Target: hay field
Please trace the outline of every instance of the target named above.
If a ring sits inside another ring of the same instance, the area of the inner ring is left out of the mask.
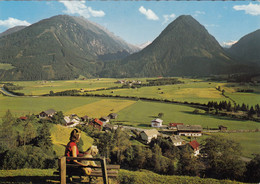
[[[137,102],[135,101],[126,100],[108,99],[100,99],[99,101],[95,102],[85,105],[74,108],[64,113],[67,114],[67,115],[75,113],[80,116],[89,115],[87,116],[93,117],[97,117],[106,116],[111,113],[117,113],[121,110],[131,105]]]

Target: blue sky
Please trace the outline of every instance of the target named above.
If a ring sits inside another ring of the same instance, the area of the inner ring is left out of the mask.
[[[133,44],[141,44],[149,41],[153,41],[165,28],[168,24],[181,15],[191,15],[203,25],[205,26],[209,33],[215,37],[220,44],[233,42],[238,40],[243,36],[260,28],[260,1],[0,1],[0,33],[11,27],[18,25],[29,25],[37,22],[43,19],[51,17],[55,15],[66,14],[76,16],[83,16],[93,22],[98,23],[126,41]]]

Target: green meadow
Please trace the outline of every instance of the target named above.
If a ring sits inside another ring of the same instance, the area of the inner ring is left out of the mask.
[[[102,88],[106,88],[121,85],[113,83],[117,80],[107,78],[103,78],[101,79],[96,79],[80,80],[60,81],[18,81],[12,82],[13,84],[25,87],[21,90],[17,91],[18,92],[24,93],[26,95],[38,95],[49,94],[50,91],[57,92],[68,90],[76,89],[77,90],[94,90]]]
[[[165,103],[129,100],[114,98],[88,97],[60,97],[56,96],[50,97],[31,97],[27,96],[23,97],[8,97],[0,95],[0,119],[9,108],[15,116],[23,116],[27,114],[37,114],[42,111],[53,108],[57,111],[62,111],[66,115],[74,113],[80,116],[87,115],[96,118],[106,116],[110,113],[118,113],[118,118],[111,123],[144,128],[148,128],[152,119],[156,118],[159,113],[163,113],[163,124],[166,125],[173,122],[194,125],[202,125],[203,129],[212,128],[216,128],[220,125],[228,126],[228,130],[253,130],[260,129],[260,123],[252,121],[231,119],[231,118],[206,114],[193,114],[194,108],[186,105],[169,104]],[[215,88],[219,86],[225,90],[225,94],[240,104],[244,103],[250,105],[254,105],[260,102],[260,86],[252,86],[245,84],[233,84],[221,82],[213,82],[197,79],[189,79],[181,78],[184,84],[144,87],[134,89],[130,88],[122,89],[96,91],[90,92],[96,94],[103,94],[167,99],[183,102],[193,102],[206,103],[209,101],[230,101],[225,97]],[[30,95],[40,95],[49,93],[51,91],[55,92],[74,89],[82,90],[82,95],[87,90],[92,90],[117,86],[121,86],[121,84],[116,84],[117,79],[90,79],[86,80],[60,81],[36,81],[14,82],[14,84],[25,87],[18,91]],[[222,135],[236,140],[241,143],[243,156],[252,157],[252,153],[260,153],[259,143],[260,139],[260,133],[223,133]],[[69,130],[61,130],[57,127],[52,127],[53,140],[55,144],[54,149],[59,154],[63,154],[63,150],[66,143],[61,140],[67,140],[67,136],[55,135],[55,132],[71,131]],[[253,89],[255,93],[247,93],[235,92],[239,89]],[[94,141],[91,138],[86,138],[86,148]],[[141,81],[146,81],[146,79],[141,79]],[[60,141],[59,137],[63,137]]]
[[[208,178],[203,178],[186,176],[168,175],[160,175],[147,170],[135,171],[129,171],[120,169],[118,179],[110,179],[109,183],[114,184],[122,183],[126,184],[130,184],[134,183],[139,184],[144,184],[148,183],[153,184],[169,184],[167,183],[177,184],[181,183],[183,184],[187,184],[191,183],[196,184],[209,184],[207,183],[216,184],[238,184],[242,182],[238,182],[229,180],[220,180]],[[42,170],[44,169],[20,169],[16,170],[0,170],[0,184],[12,183],[17,184],[42,183],[40,184],[51,183],[59,183],[59,177],[54,175],[53,176],[54,169]],[[99,184],[103,183],[101,178],[95,182]]]

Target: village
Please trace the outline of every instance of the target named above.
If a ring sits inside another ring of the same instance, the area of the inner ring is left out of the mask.
[[[210,131],[208,130],[203,130],[202,125],[186,125],[182,123],[170,123],[166,125],[164,124],[162,119],[158,118],[152,119],[149,128],[145,129],[135,127],[131,126],[126,126],[118,124],[115,124],[114,120],[119,116],[115,113],[111,113],[107,116],[105,116],[98,118],[92,118],[86,115],[80,118],[77,114],[72,114],[68,116],[64,116],[61,120],[60,125],[70,128],[76,127],[80,125],[84,127],[91,127],[98,131],[106,131],[104,132],[115,130],[119,127],[123,130],[127,130],[133,133],[128,135],[132,138],[134,134],[136,140],[145,145],[147,145],[154,139],[161,137],[171,142],[172,144],[180,149],[187,144],[193,151],[193,156],[199,156],[201,147],[199,141],[198,143],[197,138],[202,136],[204,132],[205,133]],[[57,113],[54,109],[49,109],[39,113],[37,116],[39,119],[52,120]],[[221,125],[216,129],[210,132],[223,132],[227,131],[227,127]],[[28,118],[23,116],[18,119],[22,120],[26,120]]]

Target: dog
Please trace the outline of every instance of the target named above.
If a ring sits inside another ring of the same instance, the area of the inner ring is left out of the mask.
[[[92,157],[97,155],[99,150],[98,150],[97,146],[90,146],[92,147],[88,148],[89,149],[85,152],[83,157],[86,158],[94,158]],[[86,160],[81,162],[89,166],[96,166],[98,165],[94,162],[96,161],[90,161]]]

